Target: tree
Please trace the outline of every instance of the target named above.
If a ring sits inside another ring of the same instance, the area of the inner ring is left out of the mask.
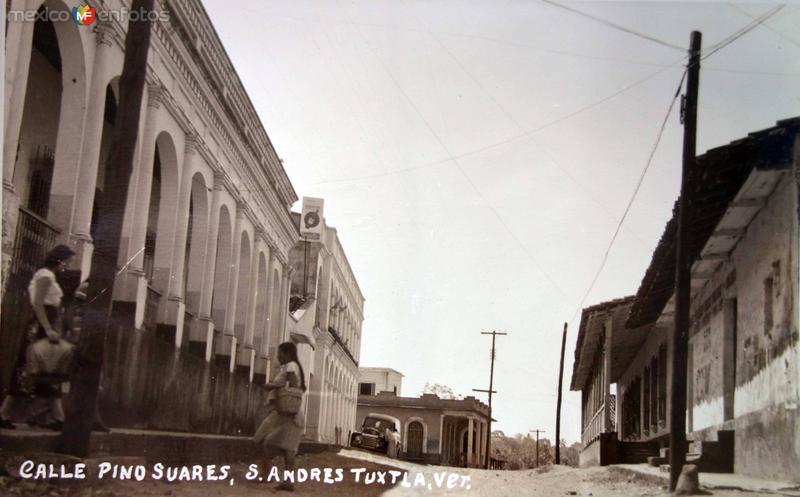
[[[103,199],[100,208],[99,228],[96,236],[88,294],[89,300],[83,322],[83,334],[78,351],[77,369],[72,379],[74,397],[79,400],[67,413],[58,448],[62,452],[80,457],[88,456],[91,428],[94,420],[106,338],[111,322],[112,290],[116,274],[123,219],[138,133],[150,42],[152,21],[149,15],[154,9],[154,0],[133,0],[130,11],[139,13],[138,19],[130,18],[126,37],[123,67],[119,82],[119,112],[108,163],[110,170],[105,174]]]
[[[579,458],[582,446],[580,442],[576,442],[571,445],[567,446],[565,439],[561,439],[561,464],[566,466],[579,467]]]
[[[442,384],[436,383],[426,383],[423,389],[423,394],[434,394],[443,399],[459,400],[463,397],[455,393],[451,387]]]
[[[536,449],[536,438],[529,435],[518,434],[512,437],[507,436],[500,430],[492,432],[492,438],[491,457],[503,461],[503,469],[513,470],[537,468]],[[555,448],[551,440],[540,438],[538,452],[540,467],[554,464],[555,458]],[[561,454],[562,464],[573,466],[578,466],[578,460],[580,452],[581,444],[576,442],[570,446],[566,446],[566,441],[561,439]]]

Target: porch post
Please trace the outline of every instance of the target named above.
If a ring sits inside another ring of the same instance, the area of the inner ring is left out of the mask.
[[[615,419],[610,416],[611,398],[611,392],[610,388],[612,347],[613,319],[610,315],[605,322],[605,338],[603,360],[603,384],[601,385],[604,405],[603,412],[603,432],[613,432],[614,428],[613,424]]]
[[[469,417],[468,420],[467,443],[467,466],[472,468],[473,460],[473,442],[474,422],[472,417]]]

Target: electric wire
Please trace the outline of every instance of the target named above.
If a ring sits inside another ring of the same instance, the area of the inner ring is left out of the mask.
[[[456,167],[462,176],[467,182],[496,218],[504,229],[533,263],[537,269],[560,294],[565,298],[567,297],[566,293],[550,275],[511,229],[496,209],[486,198],[471,178],[466,173],[461,165],[458,161],[452,154],[443,140],[424,116],[422,112],[398,82],[381,57],[375,52],[375,56],[391,81],[425,125],[431,134]],[[356,27],[357,31],[367,45],[368,43],[360,29]]]
[[[750,23],[719,42],[707,50],[701,57],[701,61],[707,59],[717,52],[726,47],[754,29],[765,22],[783,9],[786,5],[779,5],[755,19]]]
[[[680,46],[634,30],[607,20],[568,6],[551,0],[540,0],[541,2],[555,7],[560,8],[578,15],[595,21],[612,28],[647,40],[678,51],[685,52],[686,48]]]
[[[643,84],[670,69],[676,67],[687,58],[683,58],[665,66],[611,93],[572,112],[529,130],[523,130],[522,132],[473,150],[457,155],[452,155],[444,159],[399,169],[372,174],[325,180],[313,183],[312,185],[332,184],[378,178],[440,165],[451,161],[468,157],[520,140],[526,138],[530,138],[531,134],[539,132],[561,123],[601,105]]]
[[[662,137],[667,121],[677,99],[688,71],[691,66],[687,65],[687,68],[683,75],[660,128],[657,138],[631,197],[623,214],[613,234],[610,242],[605,252],[600,265],[582,299],[570,321],[571,324],[580,313],[588,297],[598,280],[608,260],[612,248],[616,240],[622,225],[627,216],[645,177]],[[751,31],[781,10],[786,5],[781,5],[772,9],[711,47],[700,59],[705,60]]]
[[[582,298],[573,317],[569,320],[571,324],[581,311],[586,300],[593,289],[607,263],[610,253],[624,222],[627,217],[646,176],[662,138],[667,123],[675,104],[679,97],[687,72],[684,71],[679,84],[666,112],[647,160],[641,172],[632,194],[618,223],[602,258],[600,265],[595,273],[589,286]]]
[[[800,42],[797,41],[790,37],[786,34],[763,22],[763,26],[778,36],[782,39],[800,48]],[[727,4],[731,7],[736,10],[743,15],[751,19],[756,19],[756,17],[750,14],[743,9],[738,6],[734,4]]]

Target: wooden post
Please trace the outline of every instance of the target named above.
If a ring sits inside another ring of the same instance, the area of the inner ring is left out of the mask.
[[[489,469],[490,463],[491,432],[492,414],[492,394],[496,392],[493,391],[493,373],[496,354],[495,350],[496,342],[496,336],[501,335],[506,335],[509,333],[493,331],[491,332],[483,332],[480,334],[488,335],[492,335],[491,363],[490,370],[490,380],[488,392],[488,415],[486,441],[486,451],[487,457],[484,465],[485,469]]]
[[[116,275],[122,225],[138,133],[150,42],[152,22],[147,14],[154,10],[154,0],[133,0],[131,11],[141,14],[139,19],[129,21],[126,38],[124,62],[119,84],[119,110],[104,183],[104,195],[99,210],[99,220],[88,293],[88,301],[83,324],[81,342],[78,352],[78,367],[72,379],[72,396],[78,400],[67,412],[63,431],[58,444],[58,451],[80,457],[88,456],[91,430],[95,417],[100,375],[102,367],[106,336],[112,326],[111,313],[113,286]]]
[[[691,193],[692,187],[689,183],[689,175],[695,166],[697,113],[701,44],[702,36],[700,32],[694,31],[691,35],[689,62],[687,68],[687,86],[683,116],[684,131],[681,191],[678,216],[676,244],[675,293],[675,305],[674,326],[672,338],[673,355],[672,366],[670,430],[669,438],[670,446],[670,491],[674,491],[679,476],[685,462],[686,448],[687,367],[688,341],[690,320],[691,276],[691,260],[689,250],[692,245],[689,235],[692,204]]]
[[[541,430],[537,429],[535,430],[530,430],[530,432],[535,432],[536,434],[536,444],[535,448],[536,460],[536,468],[540,467],[539,466],[539,434],[545,432],[545,430]]]
[[[555,464],[560,464],[560,421],[562,398],[562,389],[564,364],[565,348],[568,323],[565,322],[563,329],[559,376],[557,398],[556,428],[555,431]]]

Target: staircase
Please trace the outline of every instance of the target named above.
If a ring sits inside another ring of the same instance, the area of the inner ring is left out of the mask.
[[[726,430],[717,432],[717,441],[691,441],[686,456],[686,464],[697,465],[698,471],[706,473],[734,473],[734,430]],[[652,458],[647,461],[652,465],[659,465],[662,471],[668,472],[670,467],[668,463],[669,459],[669,449],[661,449],[660,458]]]
[[[648,461],[648,457],[655,457],[659,455],[659,447],[657,443],[649,442],[620,442],[619,446],[620,450],[619,455],[621,464],[634,464],[645,463]]]

